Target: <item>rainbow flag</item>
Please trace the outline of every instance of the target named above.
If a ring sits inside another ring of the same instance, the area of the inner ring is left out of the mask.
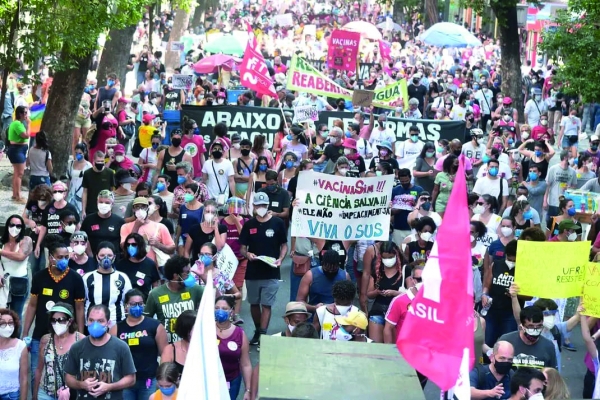
[[[30,107],[30,125],[29,127],[31,135],[37,134],[40,130],[43,117],[45,112],[45,108],[46,108],[45,104],[37,104]]]

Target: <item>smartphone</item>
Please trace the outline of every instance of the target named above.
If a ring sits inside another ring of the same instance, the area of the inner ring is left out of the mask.
[[[102,102],[102,107],[104,108],[104,112],[106,113],[111,112],[111,105],[112,105],[110,100],[106,100]]]

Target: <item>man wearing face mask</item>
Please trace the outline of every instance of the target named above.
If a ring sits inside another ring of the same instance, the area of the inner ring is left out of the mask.
[[[477,180],[474,186],[473,191],[481,196],[486,194],[496,198],[500,204],[500,208],[498,214],[502,214],[507,206],[509,192],[507,179],[499,175],[500,167],[500,162],[495,159],[490,159],[487,164],[487,174],[481,178]]]
[[[383,112],[378,115],[378,126],[372,130],[370,137],[368,139],[371,146],[377,146],[381,145],[385,143],[389,143],[392,150],[394,148],[394,144],[396,140],[396,136],[394,132],[387,126],[387,114]]]
[[[287,230],[283,220],[267,212],[270,201],[268,195],[263,192],[257,192],[252,199],[256,216],[245,223],[240,234],[239,241],[241,245],[240,254],[249,260],[245,277],[252,317],[255,327],[255,333],[250,342],[251,345],[260,345],[260,334],[266,334],[271,316],[271,309],[275,302],[279,287],[280,271],[280,266],[287,253]],[[273,263],[269,264],[257,258],[260,256],[273,258]]]
[[[101,151],[97,151],[94,155],[93,168],[87,169],[83,174],[82,187],[83,185],[82,207],[83,211],[81,217],[83,220],[87,214],[95,213],[97,209],[95,200],[98,197],[99,193],[105,190],[112,191],[115,186],[114,171],[108,168],[105,168],[105,154]]]
[[[258,190],[258,192],[266,193],[269,199],[270,203],[268,207],[269,213],[276,217],[281,218],[287,224],[289,217],[290,201],[291,203],[289,192],[278,185],[277,180],[278,176],[276,171],[270,170],[266,172],[266,186]]]
[[[64,366],[65,381],[67,386],[78,393],[78,398],[121,399],[123,390],[134,385],[136,371],[134,363],[129,347],[124,341],[112,336],[108,333],[110,316],[110,311],[106,306],[100,304],[89,307],[87,321],[89,336],[74,343],[69,351],[69,356]],[[105,366],[103,372],[82,370],[82,365],[102,362]]]
[[[427,107],[427,88],[421,84],[422,74],[418,71],[413,77],[411,82],[408,86],[408,95],[410,99],[414,98],[419,102],[417,107],[422,116],[423,112]]]
[[[470,142],[466,143],[462,146],[462,152],[471,162],[473,168],[473,172],[476,177],[483,162],[483,158],[486,153],[486,147],[483,143],[483,129],[473,128],[469,130]]]
[[[198,310],[204,290],[204,286],[197,285],[194,275],[190,270],[189,259],[178,255],[174,255],[168,260],[164,266],[164,278],[167,281],[162,285],[155,288],[150,292],[146,304],[145,309],[146,315],[153,316],[165,326],[169,343],[173,343],[180,339],[175,332],[175,323],[180,314],[186,310]]]
[[[551,218],[559,215],[561,211],[559,208],[559,197],[564,195],[565,191],[568,189],[577,187],[577,172],[573,168],[569,166],[569,155],[568,151],[564,150],[560,154],[560,163],[554,165],[549,168],[546,177],[547,188],[544,195],[543,208],[547,210],[547,223],[551,223]]]
[[[550,242],[572,242],[577,240],[578,235],[580,235],[582,230],[581,226],[569,219],[565,219],[559,223],[556,229],[559,233],[548,240]]]
[[[98,110],[102,105],[104,101],[111,101],[111,109],[115,109],[117,105],[118,100],[121,96],[120,95],[120,91],[115,87],[117,80],[117,75],[114,73],[108,73],[107,76],[107,83],[105,87],[98,88],[98,94],[95,100],[94,106],[94,110]]]
[[[359,310],[347,313],[345,316],[341,315],[336,316],[335,320],[339,328],[335,333],[335,341],[349,341],[370,343],[374,341],[367,337],[365,333],[368,326],[368,320],[366,314]]]
[[[335,283],[342,280],[350,280],[350,277],[346,271],[340,268],[339,255],[337,251],[333,250],[327,250],[321,257],[321,266],[312,268],[303,276],[299,286],[296,300],[305,303],[308,311],[312,313],[318,308],[325,304],[329,304],[333,302],[332,290]]]
[[[393,188],[392,193],[392,208],[391,212],[393,216],[393,224],[394,228],[393,239],[396,244],[402,243],[407,236],[411,234],[411,230],[407,219],[409,214],[414,210],[423,188],[412,184],[411,179],[411,173],[409,169],[405,168],[398,171],[399,185]]]
[[[549,340],[541,335],[544,328],[543,313],[539,307],[531,306],[522,308],[519,317],[520,323],[519,330],[505,334],[498,340],[510,342],[513,346],[515,356],[512,363],[516,367],[529,367],[539,369],[547,367],[558,369],[559,368],[553,343]]]
[[[539,368],[534,368],[522,367],[517,369],[512,378],[510,384],[511,395],[510,400],[544,400],[543,392],[545,388],[545,383],[548,381],[546,377]]]
[[[424,144],[420,139],[420,130],[416,125],[412,125],[409,129],[409,139],[399,142],[401,141],[396,142],[396,146],[395,155],[400,167],[412,169],[414,167],[417,157],[421,154]]]
[[[62,230],[59,214],[64,211],[75,215],[79,215],[76,208],[71,204],[66,202],[65,198],[68,192],[67,185],[61,181],[57,181],[52,185],[53,198],[54,202],[47,209],[47,234],[60,234]]]
[[[510,386],[511,379],[514,374],[512,370],[512,362],[514,355],[514,348],[510,343],[503,341],[496,342],[490,355],[490,359],[491,363],[487,365],[476,364],[474,369],[469,372],[470,388],[471,398],[482,400],[509,399],[511,395]]]
[[[89,256],[95,256],[99,243],[106,241],[112,243],[115,248],[119,248],[120,238],[120,233],[121,227],[125,224],[125,220],[121,217],[112,213],[112,208],[114,201],[114,194],[108,190],[102,190],[97,197],[97,212],[88,214],[82,222],[80,230],[87,234],[88,240],[86,252]]]
[[[169,176],[172,182],[177,182],[178,178],[177,170],[176,166],[183,161],[193,164],[192,156],[182,147],[182,129],[176,129],[171,132],[171,145],[166,149],[161,151],[158,156],[156,172],[157,170],[158,172],[153,179],[153,184],[155,184],[157,179],[157,174],[165,174]],[[173,184],[168,187],[169,191],[173,192],[176,186]]]
[[[284,331],[271,336],[280,336],[291,337],[297,325],[301,324],[307,321],[308,318],[312,316],[312,314],[308,312],[306,307],[303,302],[292,301],[287,303],[283,319],[287,327]]]
[[[524,113],[525,115],[525,119],[529,126],[537,126],[539,122],[542,115],[546,115],[548,111],[547,104],[542,100],[542,96],[541,89],[532,89],[533,95],[531,99],[529,99],[525,105]]]
[[[210,150],[212,158],[206,161],[202,169],[203,183],[207,186],[209,197],[217,201],[218,205],[223,205],[229,196],[234,196],[235,189],[234,170],[232,162],[224,157],[224,145],[219,141],[215,141]]]

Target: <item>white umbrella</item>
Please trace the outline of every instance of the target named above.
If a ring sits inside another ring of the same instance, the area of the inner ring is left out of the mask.
[[[405,33],[405,30],[398,24],[394,22],[393,21],[390,25],[388,22],[383,22],[379,24],[376,27],[385,31],[385,30],[389,30],[396,32],[400,32]],[[389,29],[389,28],[391,24],[391,29]]]
[[[372,24],[365,21],[353,21],[343,26],[342,30],[346,30],[360,33],[362,37],[372,40],[382,40],[383,38],[382,33],[378,30],[376,26]]]

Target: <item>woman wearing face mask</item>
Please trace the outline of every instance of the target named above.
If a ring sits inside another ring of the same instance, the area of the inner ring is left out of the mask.
[[[306,138],[304,131],[302,127],[294,124],[291,128],[286,138],[288,143],[283,146],[284,157],[290,152],[294,153],[296,157],[296,160],[308,159],[308,145],[309,143]]]
[[[518,240],[523,230],[534,226],[533,221],[533,214],[530,209],[530,205],[528,201],[524,200],[520,200],[515,202],[514,202],[510,212],[510,217],[514,219],[515,225],[514,237]]]
[[[278,130],[274,136],[274,141],[272,151],[276,156],[275,163],[278,164],[280,163],[283,149],[287,145],[288,141],[287,136],[291,129],[289,129],[292,125],[292,120],[286,116],[285,120],[281,120],[281,122]],[[262,144],[257,145],[256,140],[257,137],[263,135],[256,135],[254,141],[254,145],[252,150],[256,156],[261,156],[263,149]],[[269,165],[273,165],[271,162]]]
[[[478,295],[475,299],[475,303],[481,302],[481,292],[483,281],[483,272],[484,260],[487,249],[478,238],[485,236],[487,229],[483,223],[479,221],[470,221],[471,254],[474,278],[474,287],[479,287]]]
[[[105,152],[106,148],[107,140],[113,138],[122,137],[123,135],[122,131],[115,116],[111,113],[111,109],[108,103],[108,108],[101,104],[92,115],[93,121],[96,125],[97,130],[92,136],[89,143],[86,143],[89,149],[89,153],[93,155],[98,151]]]
[[[124,295],[132,288],[131,281],[125,273],[115,269],[113,264],[115,260],[115,248],[111,242],[101,242],[96,253],[97,269],[84,275],[83,279],[85,287],[86,297],[85,314],[91,305],[102,304],[109,308],[110,312],[110,320],[113,324],[126,318],[125,311]],[[111,293],[110,297],[103,296],[103,293]],[[105,279],[108,275],[112,275],[109,279]]]
[[[511,172],[512,178],[509,183],[511,189],[512,189],[516,192],[517,188],[520,186],[523,181],[523,167],[521,162],[523,158],[519,151],[515,149],[508,150],[509,160],[509,165]]]
[[[468,96],[466,92],[462,92],[459,97],[458,103],[453,106],[449,116],[450,119],[456,121],[466,121],[466,115],[467,111],[473,110],[467,104],[467,98]]]
[[[22,215],[26,226],[30,228],[29,236],[32,241],[32,245],[34,249],[31,254],[29,261],[33,274],[45,267],[46,256],[42,245],[47,229],[43,222],[46,216],[46,209],[52,200],[52,192],[49,186],[43,185],[39,185],[30,192],[29,198]]]
[[[27,345],[23,341],[19,339],[20,321],[18,316],[15,312],[5,308],[0,308],[0,355],[2,358],[2,363],[0,368],[3,378],[2,387],[0,390],[0,398],[12,400],[25,400],[28,398],[29,376],[29,366]]]
[[[415,166],[413,168],[413,174],[415,178],[415,185],[422,187],[425,191],[432,192],[434,187],[435,175],[434,167],[436,160],[436,150],[433,142],[426,142],[416,160]]]
[[[74,206],[66,202],[65,198],[68,191],[66,184],[61,181],[57,181],[52,185],[53,201],[47,209],[46,224],[48,234],[60,234],[63,230],[60,220],[59,214],[64,211],[70,212],[75,215],[79,215],[79,214]]]
[[[435,175],[433,192],[432,195],[432,202],[434,207],[434,211],[438,213],[442,219],[451,193],[458,168],[458,158],[452,154],[447,156],[442,165],[443,171],[438,173]]]
[[[0,257],[1,265],[4,271],[3,274],[8,274],[10,298],[8,305],[9,309],[16,312],[20,319],[22,319],[23,307],[28,296],[29,288],[28,270],[27,265],[29,256],[32,251],[32,242],[31,238],[25,235],[25,226],[24,221],[20,215],[10,215],[5,222],[5,229],[1,239],[2,245],[0,252]]]
[[[167,218],[167,207],[166,203],[161,196],[157,195],[153,195],[148,198],[149,207],[148,214],[148,218],[149,220],[163,224],[168,230],[171,235],[175,234],[175,229],[171,220]]]
[[[559,209],[561,213],[559,216],[552,217],[547,232],[547,237],[549,241],[551,239],[559,233],[558,229],[558,225],[564,220],[569,220],[575,223],[579,228],[579,233],[581,233],[582,227],[580,222],[575,219],[576,211],[575,206],[573,200],[568,199],[563,196],[559,196]],[[578,236],[578,240],[580,240],[580,236]]]
[[[530,159],[529,165],[537,165],[540,172],[539,180],[544,180],[548,170],[549,162],[555,154],[555,150],[548,140],[544,140],[543,142],[535,141],[532,137],[521,144],[518,149],[523,156]],[[525,146],[533,144],[533,151],[527,150]]]
[[[123,257],[116,263],[115,268],[120,271],[126,274],[130,281],[133,287],[140,291],[146,298],[152,288],[157,287],[160,282],[160,278],[156,263],[151,259],[147,257],[146,244],[144,239],[139,233],[130,233],[125,240],[125,249]]]
[[[113,336],[124,341],[129,346],[136,370],[136,381],[134,386],[123,391],[123,400],[147,400],[156,389],[156,380],[152,378],[158,367],[157,359],[168,344],[166,331],[163,325],[157,320],[143,315],[145,295],[139,289],[132,289],[125,294],[125,300],[127,316],[125,320],[119,322],[110,328],[109,333]]]
[[[278,182],[279,185],[286,190],[288,189],[289,182],[296,174],[298,162],[298,159],[294,152],[288,151],[290,152],[286,152],[282,160],[282,163],[279,169]]]
[[[151,137],[151,147],[145,148],[141,152],[138,160],[138,164],[144,171],[142,176],[139,181],[144,182],[151,184],[157,171],[158,149],[162,141],[161,133],[153,133]]]
[[[369,312],[369,337],[374,341],[378,343],[383,343],[383,330],[385,323],[384,318],[392,299],[405,291],[402,270],[403,257],[397,245],[391,241],[378,243],[372,246],[374,255],[371,259],[371,275],[369,281],[369,285],[366,291],[367,298],[374,300],[373,306]]]
[[[83,175],[85,171],[92,168],[92,164],[86,160],[87,154],[87,147],[85,143],[80,143],[75,146],[75,155],[73,160],[69,164],[67,171],[67,176],[69,179],[69,192],[66,200],[71,204],[75,206],[77,210],[81,213],[82,209],[83,183]]]
[[[263,156],[259,156],[255,165],[254,170],[250,177],[248,184],[248,189],[246,193],[245,199],[248,206],[248,215],[252,215],[252,199],[255,193],[260,189],[266,187],[266,173],[269,168],[269,163],[268,158]]]
[[[344,141],[344,156],[348,159],[349,165],[349,170],[347,176],[356,178],[360,177],[364,177],[366,171],[366,167],[364,159],[358,152],[357,144],[357,140],[352,138],[347,137]]]
[[[328,145],[328,141],[329,129],[326,124],[320,124],[317,129],[317,134],[311,137],[312,145],[310,149],[309,156],[312,161],[317,160],[322,157],[326,146]],[[321,164],[319,165],[315,165],[315,172],[322,172],[326,165],[327,164]]]
[[[64,245],[70,245],[71,239],[72,234],[78,229],[79,219],[79,215],[69,210],[64,210],[59,213],[59,217],[61,226],[61,231],[58,236],[62,238]]]
[[[64,398],[59,394],[65,391],[70,392],[66,385],[64,367],[69,354],[69,350],[74,343],[86,337],[77,331],[77,325],[74,318],[74,308],[69,304],[61,302],[56,302],[48,312],[50,324],[50,332],[41,338],[36,369],[33,374],[35,374],[32,400],[54,400],[60,398]]]
[[[560,122],[560,132],[558,136],[558,146],[565,150],[570,150],[570,158],[572,159],[577,157],[578,141],[582,126],[581,120],[577,115],[577,108],[572,108],[567,116],[563,116]]]
[[[215,305],[215,320],[217,331],[217,340],[220,358],[222,362],[226,380],[229,388],[229,394],[231,399],[237,399],[243,379],[246,390],[243,399],[250,400],[250,382],[252,371],[252,367],[249,355],[249,341],[243,329],[237,326],[232,323],[232,312],[234,305],[234,301],[229,297],[220,296],[216,298]]]
[[[212,199],[205,202],[201,223],[191,226],[185,243],[184,252],[184,256],[194,260],[198,260],[201,247],[204,243],[210,242],[214,239],[218,252],[225,245],[227,238],[227,227],[219,222],[218,216],[217,205]]]
[[[275,165],[275,162],[273,158],[273,153],[275,153],[275,149],[272,153],[269,149],[269,145],[266,136],[260,135],[255,135],[253,140],[253,144],[251,149],[251,153],[257,160],[261,157],[265,157],[267,161],[268,169]],[[278,157],[277,163],[279,161],[280,153],[276,153]]]
[[[184,115],[183,128],[183,135],[181,141],[181,145],[192,158],[193,178],[202,178],[202,168],[206,160],[205,158],[206,148],[204,140],[195,120],[186,118]],[[160,143],[163,140],[159,140]]]
[[[411,275],[413,265],[424,264],[429,256],[430,252],[433,247],[435,236],[436,225],[432,218],[428,217],[423,217],[417,221],[415,226],[416,234],[416,240],[409,242],[404,250],[404,257],[407,263],[408,263],[404,270],[403,276],[407,277]]]
[[[580,188],[591,179],[596,178],[597,165],[594,161],[594,158],[587,153],[587,152],[580,153],[579,157],[576,161],[577,171],[577,188]]]
[[[175,243],[179,246],[184,245],[187,240],[192,227],[202,221],[204,211],[203,204],[199,201],[198,196],[200,188],[197,182],[193,181],[184,185],[185,191],[183,195],[183,203],[179,208],[179,215],[175,238],[176,238]]]
[[[336,176],[342,177],[346,177],[349,170],[349,163],[347,158],[343,156],[339,157],[335,164],[334,169],[334,171],[333,175]]]
[[[177,364],[172,362],[162,362],[156,372],[156,381],[158,389],[147,399],[150,400],[174,400],[177,398],[178,386],[180,381],[181,375]]]
[[[88,238],[87,233],[80,231],[75,231],[71,236],[71,240],[69,246],[74,250],[68,261],[68,267],[82,276],[86,273],[94,271],[97,267],[97,264],[94,258],[87,255],[86,251],[88,244]]]
[[[440,226],[442,222],[441,216],[436,212],[431,210],[432,202],[432,198],[428,191],[422,191],[419,196],[415,210],[409,213],[407,220],[408,224],[412,226],[413,221],[419,220],[424,217],[428,217],[432,218],[436,225],[436,226]],[[416,234],[416,231],[411,232]]]
[[[197,314],[195,310],[185,310],[176,319],[174,327],[174,332],[180,340],[166,346],[161,353],[161,363],[175,363],[181,377],[184,367],[189,348],[192,330],[193,330]]]
[[[211,241],[203,244],[200,249],[199,256],[191,270],[199,279],[201,285],[205,285],[208,277],[208,271],[212,271],[213,279],[213,284],[217,291],[217,295],[232,298],[234,301],[241,300],[242,296],[241,292],[229,277],[223,273],[218,268],[216,256],[217,250],[216,246]]]

